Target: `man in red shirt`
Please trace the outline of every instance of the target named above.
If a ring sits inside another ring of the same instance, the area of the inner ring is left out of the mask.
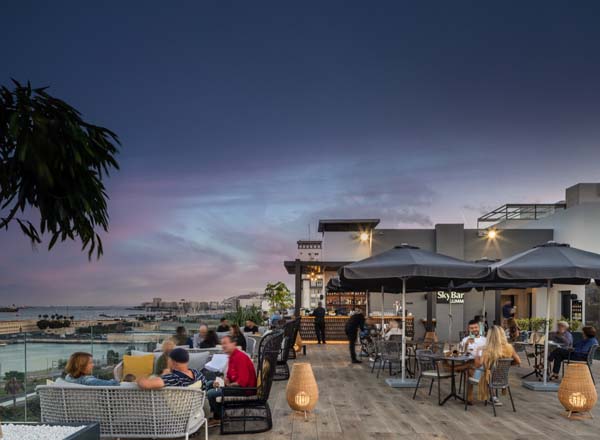
[[[225,387],[232,387],[251,388],[256,387],[257,382],[255,368],[253,362],[247,354],[238,349],[235,340],[226,334],[221,340],[221,345],[224,352],[229,356],[227,370],[224,381]],[[218,425],[221,414],[221,404],[217,402],[217,398],[222,396],[223,392],[216,380],[212,385],[212,389],[208,390],[206,395],[209,401],[210,407],[213,413],[213,417],[208,423],[209,427]],[[235,394],[242,395],[248,395],[255,394],[255,390],[236,390]],[[235,395],[228,391],[228,394]]]

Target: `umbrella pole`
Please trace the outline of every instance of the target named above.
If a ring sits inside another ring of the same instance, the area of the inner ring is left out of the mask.
[[[549,344],[549,322],[551,310],[550,303],[550,295],[551,281],[547,279],[546,306],[546,318],[545,329],[544,352],[544,364],[543,379],[544,387],[547,383],[548,356]]]
[[[482,313],[482,317],[485,323],[486,317],[486,290],[484,286],[483,290],[483,294]]]
[[[407,335],[406,331],[407,327],[406,318],[406,278],[402,278],[402,312],[401,316],[402,324],[401,358],[401,375],[400,379],[391,377],[386,379],[386,383],[391,387],[396,388],[413,388],[417,385],[417,381],[414,379],[406,379],[406,339]]]
[[[448,291],[449,295],[448,299],[449,303],[448,302],[449,308],[448,314],[449,318],[449,330],[448,343],[452,342],[452,320],[453,322],[451,304],[452,304],[451,293],[451,289],[449,286]]]
[[[384,290],[384,286],[382,286],[381,289],[381,303],[382,301],[381,310],[381,335],[383,336],[385,333],[384,327],[385,323],[384,316],[384,294],[385,296]]]
[[[406,327],[407,329],[406,320],[406,280],[404,277],[402,280],[402,342],[401,351],[402,349],[401,358],[401,380],[403,381],[405,380],[406,362]]]

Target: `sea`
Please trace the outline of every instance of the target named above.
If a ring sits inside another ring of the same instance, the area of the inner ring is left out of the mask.
[[[72,306],[48,306],[46,307],[24,307],[15,312],[0,312],[0,321],[13,320],[38,319],[39,315],[50,315],[57,314],[67,316],[72,316],[77,320],[97,319],[109,317],[112,318],[121,318],[135,316],[143,314],[145,315],[152,314],[132,307],[118,306],[92,306],[84,307],[80,306],[76,307]]]
[[[38,372],[46,370],[55,370],[61,360],[67,360],[72,353],[80,351],[92,353],[96,364],[105,364],[107,352],[111,350],[119,353],[119,358],[131,348],[143,351],[146,350],[147,344],[142,343],[122,344],[103,344],[97,343],[92,344],[77,344],[71,343],[67,344],[53,343],[27,343],[27,372]],[[0,377],[3,378],[5,373],[11,371],[25,372],[25,344],[19,343],[0,346]]]
[[[96,363],[105,363],[108,350],[113,350],[121,355],[131,348],[146,350],[146,344],[142,343],[109,344],[95,342],[94,344],[52,343],[29,342],[27,346],[27,368],[28,372],[56,369],[60,361],[67,359],[73,353],[77,351],[93,352]],[[87,307],[59,306],[50,306],[46,307],[24,307],[15,312],[0,312],[0,321],[15,320],[39,319],[40,315],[52,315],[57,314],[67,316],[72,316],[77,320],[87,320],[115,318],[123,318],[151,314],[144,311],[122,306],[91,306]],[[9,371],[25,372],[25,345],[21,343],[2,345],[0,340],[0,379]]]

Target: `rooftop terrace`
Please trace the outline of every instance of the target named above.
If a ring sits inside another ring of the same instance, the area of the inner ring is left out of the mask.
[[[367,361],[360,365],[350,365],[346,345],[309,345],[306,358],[300,355],[296,362],[310,361],[319,385],[320,398],[316,409],[305,423],[303,415],[290,411],[284,394],[287,382],[275,382],[270,399],[274,423],[273,430],[264,434],[232,436],[223,437],[239,440],[256,439],[298,440],[303,439],[335,440],[348,439],[456,439],[465,440],[469,438],[492,440],[523,439],[532,440],[563,439],[598,440],[600,430],[600,410],[597,405],[593,412],[594,420],[572,421],[565,418],[556,393],[535,392],[524,389],[521,385],[520,376],[531,370],[526,367],[511,369],[511,384],[517,412],[513,413],[508,400],[501,398],[505,405],[498,409],[498,416],[494,417],[491,409],[478,402],[465,413],[463,405],[456,401],[450,401],[440,408],[435,393],[428,397],[426,388],[421,389],[416,400],[412,400],[412,389],[392,389],[385,384],[386,374],[382,373],[379,379],[371,373]],[[442,381],[442,394],[449,392],[449,384]],[[218,428],[212,428],[208,434],[213,438],[218,436]],[[596,378],[600,373],[600,369],[596,363],[595,368]]]

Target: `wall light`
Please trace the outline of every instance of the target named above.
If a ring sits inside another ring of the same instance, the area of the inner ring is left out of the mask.
[[[496,230],[492,229],[491,229],[487,231],[487,238],[490,239],[495,239],[497,235],[497,234]]]
[[[361,232],[359,238],[361,242],[366,242],[368,241],[370,237],[369,233],[365,232]]]

